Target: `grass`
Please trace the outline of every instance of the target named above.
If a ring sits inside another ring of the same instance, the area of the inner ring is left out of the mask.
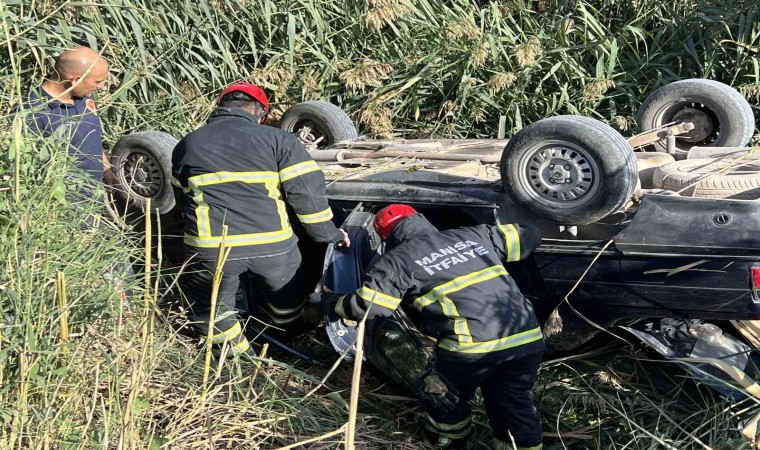
[[[0,276],[0,449],[79,449],[338,448],[349,417],[350,367],[344,364],[327,376],[335,358],[320,334],[309,335],[299,344],[320,354],[326,365],[313,367],[272,352],[263,365],[248,363],[207,364],[202,345],[178,331],[187,320],[180,310],[156,309],[172,281],[159,259],[149,279],[128,273],[123,262],[147,258],[137,238],[105,221],[94,227],[91,218],[99,213],[99,199],[77,196],[83,174],[74,175],[60,141],[24,138],[13,111],[28,86],[40,81],[57,50],[80,42],[101,50],[112,62],[113,76],[108,92],[100,97],[108,148],[124,133],[155,128],[178,136],[203,122],[220,87],[243,78],[262,83],[271,92],[276,115],[293,103],[307,99],[325,99],[343,106],[365,132],[377,136],[493,137],[503,114],[509,130],[553,114],[580,113],[604,120],[628,132],[640,100],[657,85],[685,77],[710,77],[738,87],[756,105],[760,80],[760,5],[751,1],[559,0],[543,2],[504,1],[477,8],[466,1],[401,0],[291,1],[285,6],[272,0],[135,0],[95,1],[7,0],[0,3],[0,62],[9,69],[0,75],[0,253],[6,256]],[[645,352],[626,348],[543,365],[536,393],[550,449],[745,449],[737,427],[757,408],[752,400],[726,400],[673,364],[651,362]],[[358,405],[356,444],[360,449],[422,449],[417,428],[418,406],[367,373]],[[487,448],[490,440],[482,407],[477,405],[472,448]]]
[[[572,448],[607,448],[611,449],[634,448],[670,448],[674,449],[691,448],[748,448],[737,430],[743,409],[757,407],[752,400],[730,401],[720,399],[718,395],[683,372],[648,358],[644,351],[622,351],[618,354],[544,365],[541,379],[544,383],[535,391],[543,411],[554,411],[544,418],[557,428],[565,431],[567,436],[557,438],[559,442]]]
[[[270,446],[291,443],[320,424],[338,429],[343,423],[332,423],[344,409],[339,402],[319,394],[307,399],[301,398],[317,381],[283,363],[258,370],[251,364],[211,365],[210,382],[206,384],[203,353],[197,343],[178,333],[173,325],[182,320],[154,308],[158,292],[148,283],[125,271],[125,262],[143,258],[144,252],[135,245],[135,237],[126,235],[103,220],[100,227],[93,227],[90,218],[99,213],[99,203],[67,190],[65,196],[56,200],[56,183],[65,181],[72,169],[70,161],[58,160],[60,151],[50,147],[52,161],[31,160],[42,168],[38,182],[26,186],[18,200],[11,199],[9,186],[2,190],[0,246],[7,258],[0,287],[2,297],[0,327],[0,448],[159,448],[206,448],[231,444]],[[24,142],[33,146],[25,157],[35,156],[46,142]],[[124,291],[132,291],[128,299],[121,296]]]

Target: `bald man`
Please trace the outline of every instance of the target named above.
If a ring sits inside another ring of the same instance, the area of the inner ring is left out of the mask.
[[[95,181],[110,180],[110,165],[102,147],[102,129],[97,107],[92,97],[95,91],[104,89],[109,70],[109,64],[99,53],[87,47],[76,47],[65,51],[56,59],[54,69],[37,89],[32,91],[24,108],[30,110],[27,120],[29,127],[45,136],[50,136],[59,128],[64,127],[65,137],[70,140],[70,153],[76,157],[79,166],[90,174]]]

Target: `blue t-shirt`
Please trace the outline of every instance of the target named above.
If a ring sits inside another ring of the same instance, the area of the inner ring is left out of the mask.
[[[90,173],[95,181],[101,181],[103,177],[102,142],[102,127],[95,102],[91,97],[74,98],[74,104],[68,104],[54,99],[40,87],[39,91],[30,93],[29,100],[23,108],[31,111],[26,119],[29,127],[39,132],[46,137],[50,136],[62,126],[68,127],[63,131],[70,140],[69,152],[78,160],[78,166]]]

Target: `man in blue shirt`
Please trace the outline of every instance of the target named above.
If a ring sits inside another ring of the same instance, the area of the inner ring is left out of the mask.
[[[104,89],[109,69],[109,63],[95,51],[86,47],[76,47],[65,51],[57,58],[53,71],[38,88],[30,93],[24,109],[29,111],[26,120],[30,130],[35,131],[46,137],[62,131],[70,143],[69,151],[77,160],[78,166],[88,172],[95,181],[111,181],[110,165],[102,147],[102,129],[97,107],[92,97],[94,91]]]

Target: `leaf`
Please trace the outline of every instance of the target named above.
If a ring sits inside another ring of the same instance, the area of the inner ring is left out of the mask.
[[[46,145],[42,145],[37,154],[38,158],[44,161],[48,160],[50,158],[50,154],[49,147]]]
[[[152,407],[151,406],[149,402],[139,397],[136,397],[134,401],[134,409],[136,412],[148,410]]]
[[[165,438],[161,436],[151,436],[149,447],[149,450],[161,450],[161,447],[169,443],[169,439]]]
[[[614,69],[617,64],[618,46],[616,38],[611,38],[610,43],[610,53],[607,68],[607,72],[605,78],[608,79],[612,79],[614,76]]]
[[[51,192],[51,196],[56,200],[60,202],[65,202],[66,187],[64,183],[60,180],[56,180],[53,185]]]
[[[541,82],[545,82],[548,78],[552,77],[563,64],[562,60],[559,62],[555,63],[547,73],[541,80]]]
[[[288,41],[288,61],[292,71],[295,68],[292,68],[294,60],[295,45],[296,35],[296,22],[295,18],[293,14],[288,13],[288,23],[287,27]]]

